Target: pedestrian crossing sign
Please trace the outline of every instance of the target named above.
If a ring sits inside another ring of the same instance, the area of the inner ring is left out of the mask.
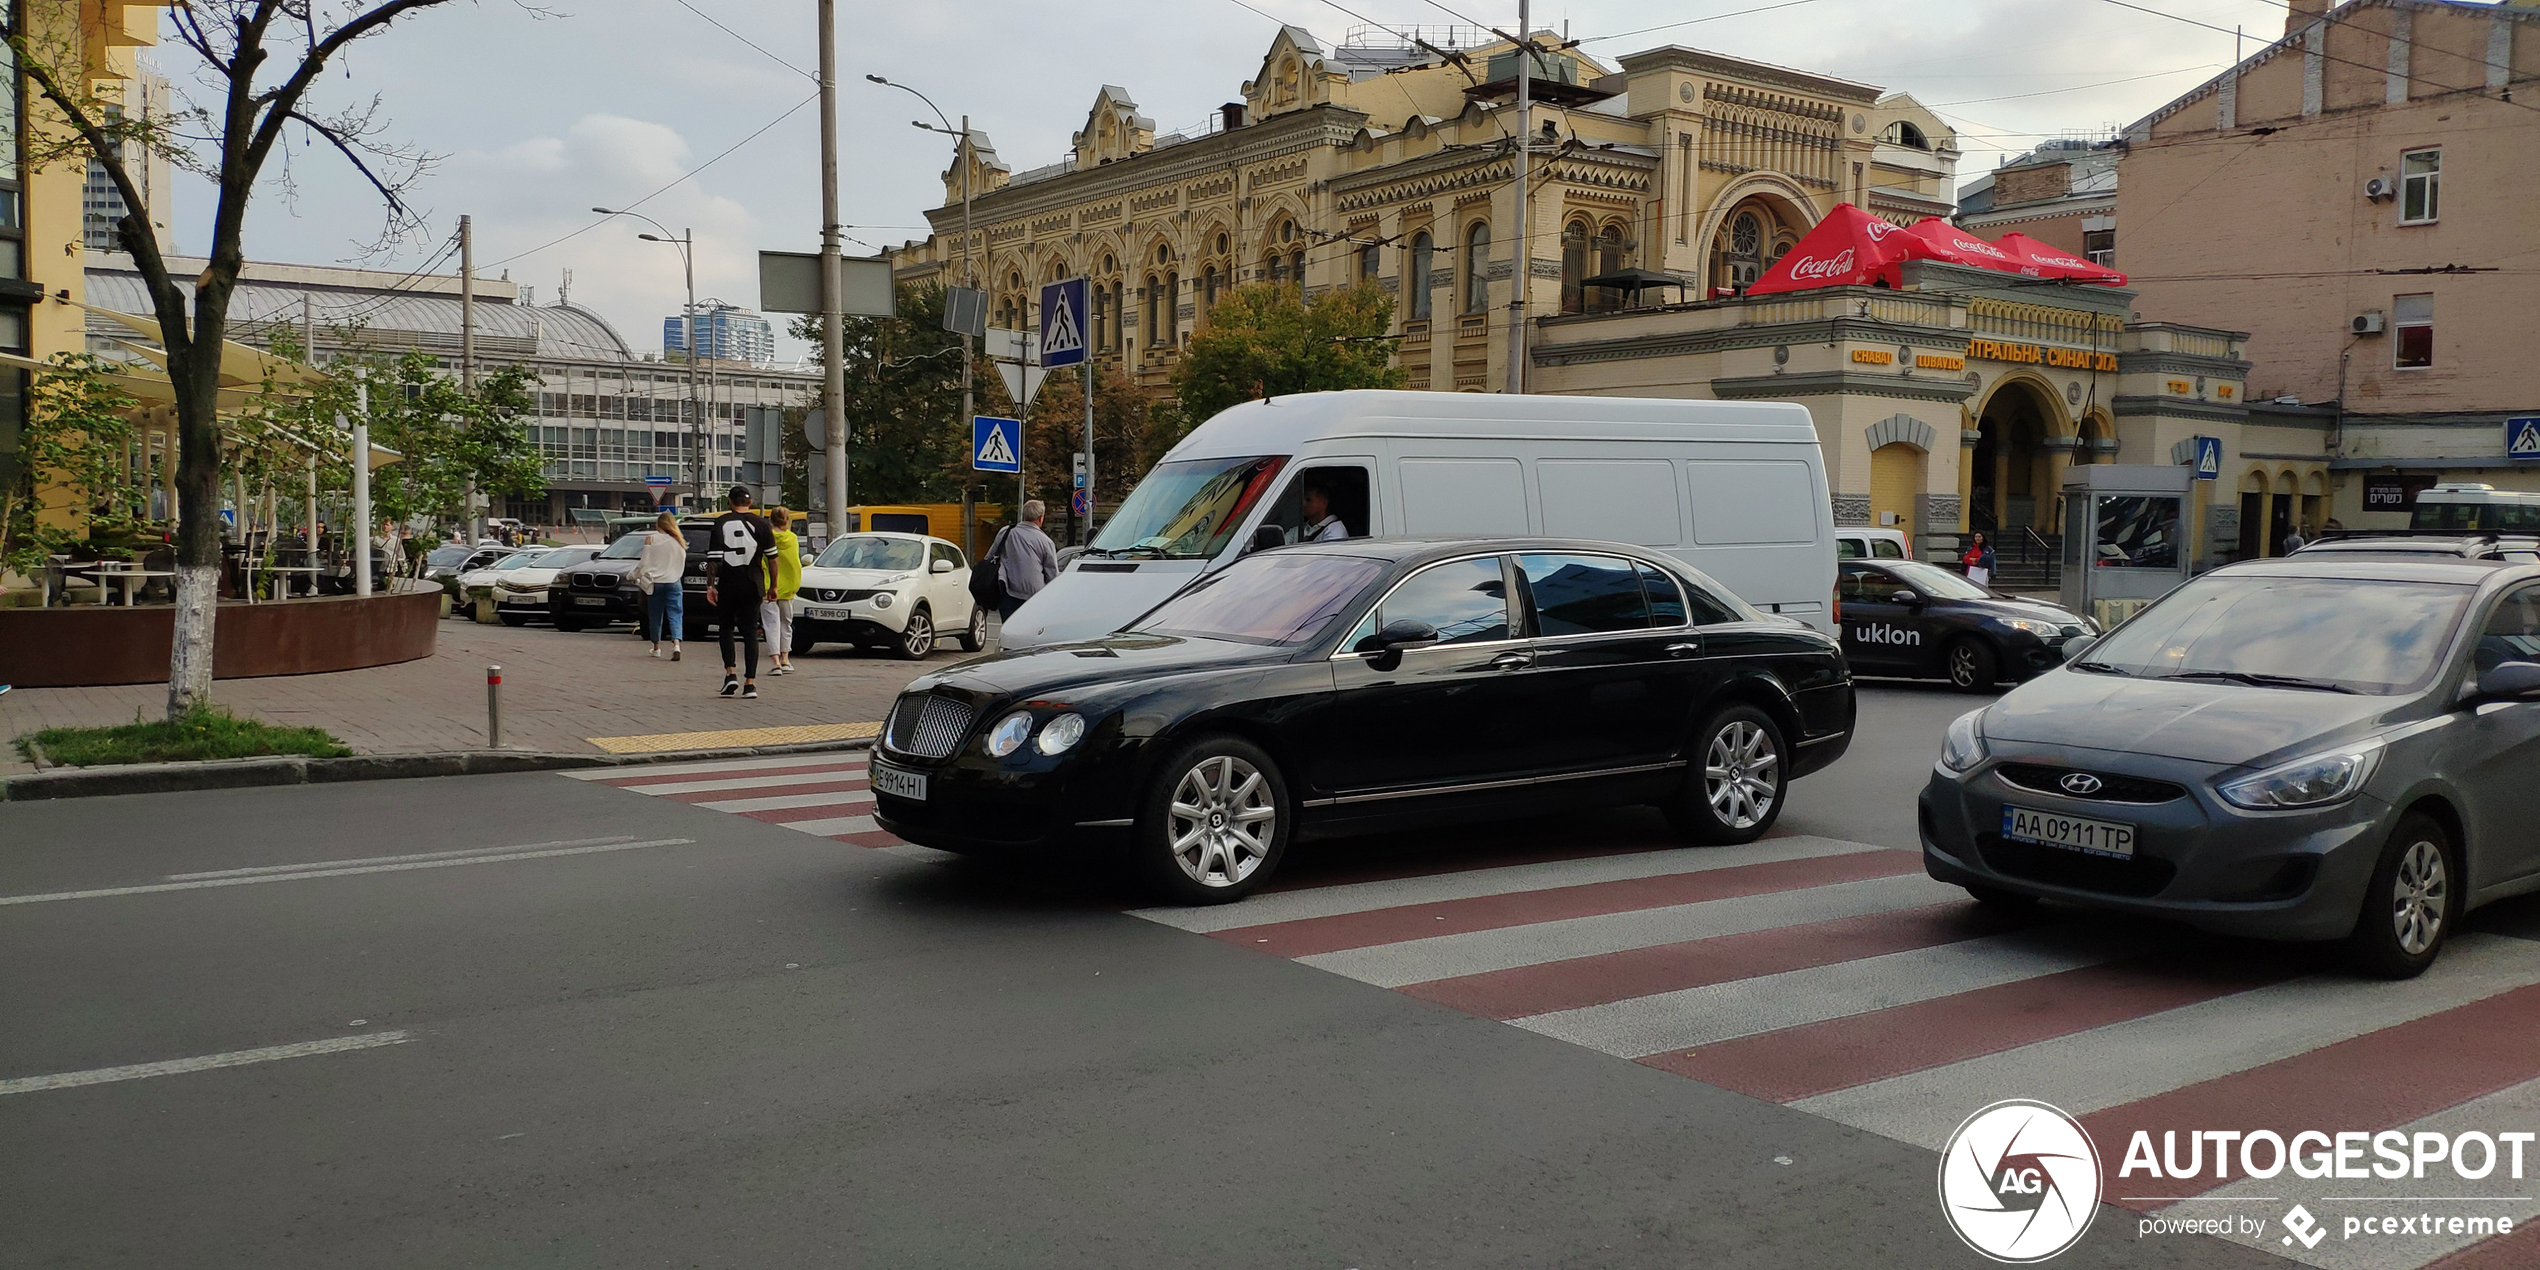
[[[2540,416],[2510,417],[2506,421],[2506,434],[2507,456],[2514,461],[2540,460]]]
[[[2194,478],[2198,480],[2218,480],[2221,474],[2222,460],[2222,444],[2220,438],[2200,436],[2195,438],[2196,452]]]
[[[1039,342],[1040,360],[1042,367],[1051,368],[1081,364],[1087,356],[1087,280],[1081,276],[1046,284],[1041,288]]]
[[[1018,419],[978,416],[974,418],[973,469],[977,471],[1013,474],[1019,474],[1021,469],[1021,424]]]

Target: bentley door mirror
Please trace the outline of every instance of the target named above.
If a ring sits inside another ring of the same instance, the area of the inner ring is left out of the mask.
[[[1353,648],[1354,652],[1374,654],[1369,664],[1379,670],[1389,671],[1401,665],[1403,650],[1437,644],[1441,638],[1437,630],[1428,624],[1414,619],[1398,619],[1388,623],[1377,632],[1361,640]]]

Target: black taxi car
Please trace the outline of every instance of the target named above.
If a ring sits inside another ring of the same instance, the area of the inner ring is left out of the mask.
[[[1945,678],[1962,691],[1990,691],[2000,681],[2024,682],[2061,664],[2070,641],[2098,635],[2095,623],[2052,604],[2000,594],[1946,569],[1913,560],[1842,561],[1838,587],[1843,647],[1856,673],[1867,676]]]
[[[1206,576],[1110,636],[975,659],[916,679],[893,706],[868,768],[880,825],[912,842],[957,851],[1014,852],[1113,842],[1169,897],[1193,904],[1234,900],[1265,883],[1296,834],[1334,835],[1429,821],[1530,814],[1583,804],[1655,803],[1688,838],[1709,844],[1753,841],[1775,823],[1790,780],[1829,765],[1848,747],[1856,710],[1850,676],[1834,639],[1754,609],[1674,559],[1606,542],[1497,539],[1327,542],[1260,551]]]

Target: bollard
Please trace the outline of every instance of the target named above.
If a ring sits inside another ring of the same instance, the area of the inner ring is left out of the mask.
[[[487,667],[487,694],[488,714],[487,735],[489,748],[498,749],[503,746],[501,726],[500,693],[502,681],[502,668],[498,663]]]

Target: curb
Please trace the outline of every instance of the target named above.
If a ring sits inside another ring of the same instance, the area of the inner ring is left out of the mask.
[[[294,756],[127,765],[89,769],[56,766],[40,774],[15,778],[0,785],[0,801],[24,801],[182,791],[559,770],[717,760],[754,756],[862,750],[872,746],[870,737],[850,740],[626,755],[483,750],[322,758]]]

